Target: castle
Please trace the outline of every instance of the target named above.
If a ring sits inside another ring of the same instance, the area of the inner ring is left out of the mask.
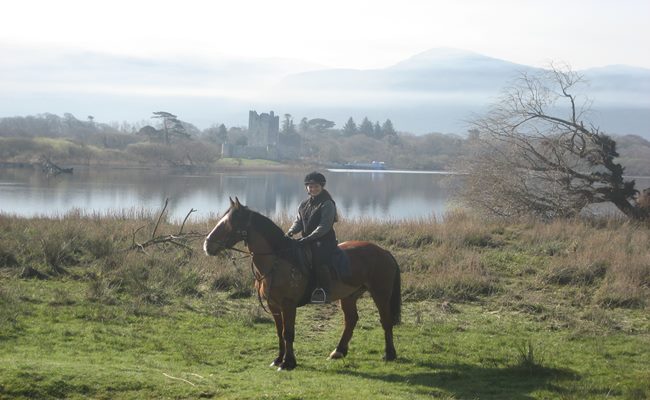
[[[272,110],[269,114],[265,113],[259,114],[255,111],[251,110],[249,113],[249,123],[248,128],[249,146],[262,146],[266,147],[271,146],[277,146],[279,142],[279,116],[274,115]]]
[[[259,114],[254,110],[249,111],[248,138],[248,146],[243,146],[227,143],[222,144],[222,157],[235,158],[256,158],[274,160],[280,159],[279,148],[279,117],[272,112]]]

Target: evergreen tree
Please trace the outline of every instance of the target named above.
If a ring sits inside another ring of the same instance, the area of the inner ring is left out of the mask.
[[[367,136],[372,137],[374,134],[374,129],[373,125],[366,116],[363,120],[359,128],[359,133],[363,134]]]
[[[294,122],[291,114],[286,114],[284,115],[285,119],[283,120],[282,127],[282,133],[287,134],[292,134],[296,133],[296,130]]]
[[[177,137],[185,139],[189,139],[190,136],[187,132],[183,124],[177,117],[177,116],[165,111],[160,111],[154,112],[152,118],[162,119],[162,129],[159,131],[162,135],[163,140],[166,145],[171,145],[171,141],[173,137]]]
[[[223,123],[219,125],[217,135],[217,139],[220,143],[224,143],[228,140],[227,139],[228,132],[226,127]]]
[[[383,134],[381,126],[378,121],[376,121],[373,127],[373,137],[377,138],[379,139],[383,137]]]
[[[358,133],[358,129],[357,126],[352,117],[350,117],[344,126],[342,130],[343,135],[346,136],[350,136],[354,135]]]
[[[396,132],[393,125],[391,120],[387,119],[383,124],[381,129],[382,129],[383,136],[396,136]]]
[[[326,119],[320,118],[316,118],[308,121],[308,123],[309,127],[318,132],[322,132],[335,126],[335,122]]]
[[[305,133],[308,132],[309,128],[308,118],[307,117],[303,117],[300,122],[299,125],[299,130],[301,133]]]

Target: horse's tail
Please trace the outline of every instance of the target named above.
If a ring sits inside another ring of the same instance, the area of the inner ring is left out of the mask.
[[[396,325],[400,324],[401,320],[401,275],[399,265],[394,257],[391,252],[387,251],[393,260],[396,268],[395,275],[393,282],[393,288],[390,300],[390,308],[392,320],[392,324]]]

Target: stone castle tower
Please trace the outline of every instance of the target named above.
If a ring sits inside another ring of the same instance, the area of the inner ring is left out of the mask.
[[[266,147],[273,146],[277,146],[279,141],[279,116],[274,115],[272,110],[269,114],[265,113],[259,114],[255,111],[250,110],[249,113],[249,123],[248,127],[249,139],[249,146],[261,146]]]

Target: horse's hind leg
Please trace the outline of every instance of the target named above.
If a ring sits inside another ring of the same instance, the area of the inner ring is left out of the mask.
[[[344,330],[338,345],[334,351],[329,356],[330,359],[339,359],[345,357],[348,352],[348,345],[352,337],[354,329],[358,321],[357,302],[357,296],[353,295],[349,297],[341,299],[341,305],[344,315]]]
[[[384,360],[389,361],[395,360],[397,356],[393,340],[393,319],[391,314],[390,301],[390,296],[383,292],[381,296],[371,291],[371,295],[378,309],[380,317],[381,324],[384,331],[385,341],[385,351]]]

